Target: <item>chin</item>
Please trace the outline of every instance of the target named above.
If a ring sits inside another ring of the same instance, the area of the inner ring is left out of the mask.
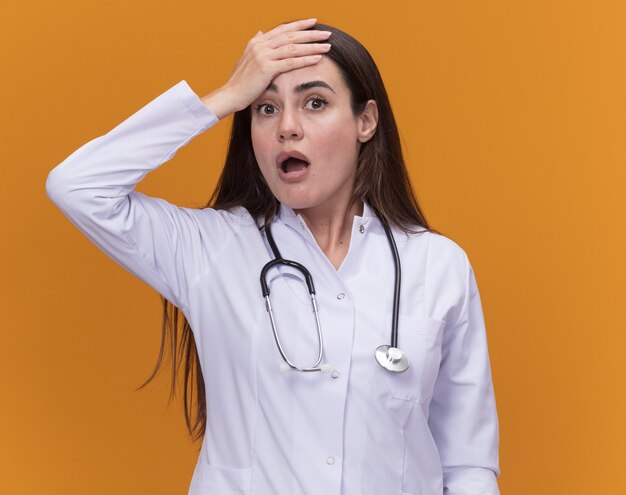
[[[311,208],[318,205],[316,203],[307,201],[299,200],[281,200],[279,197],[279,201],[281,204],[294,210],[303,210]]]
[[[316,196],[311,194],[307,194],[307,191],[293,191],[286,195],[283,190],[282,193],[278,193],[274,192],[274,194],[280,203],[294,210],[299,210],[311,208],[319,205],[322,201]]]

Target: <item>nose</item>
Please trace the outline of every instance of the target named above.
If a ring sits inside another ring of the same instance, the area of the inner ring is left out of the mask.
[[[277,137],[280,142],[283,142],[287,140],[298,140],[302,138],[303,134],[302,127],[297,114],[297,111],[293,109],[284,109],[282,113],[277,131]]]

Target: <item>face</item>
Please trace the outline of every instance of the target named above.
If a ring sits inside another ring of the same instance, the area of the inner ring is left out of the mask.
[[[252,105],[251,135],[256,160],[271,191],[281,203],[298,210],[347,204],[351,199],[360,146],[373,134],[370,121],[362,115],[354,116],[350,103],[350,90],[344,81],[337,64],[324,55],[317,64],[281,74],[274,79],[268,88]]]

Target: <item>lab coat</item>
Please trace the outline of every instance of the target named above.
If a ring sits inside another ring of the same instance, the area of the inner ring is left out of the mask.
[[[388,373],[373,358],[376,347],[390,342],[394,273],[393,259],[382,225],[366,203],[363,215],[354,217],[348,254],[337,271],[327,259],[300,215],[282,205],[271,227],[282,256],[305,264],[315,281],[327,372],[281,371],[282,360],[274,340],[259,283],[260,270],[273,256],[259,225],[243,207],[229,211],[183,208],[133,190],[146,174],[173,158],[178,149],[219,121],[183,79],[107,133],[85,143],[50,172],[45,186],[49,197],[75,225],[106,254],[180,308],[192,327],[206,388],[208,424],[189,490],[189,495],[390,495],[498,495],[498,424],[482,308],[473,269],[464,250],[450,239],[424,230],[410,236],[392,228],[403,266],[399,324],[399,347],[407,354],[411,367],[404,373]],[[278,331],[289,358],[304,367],[313,363],[317,355],[317,336],[310,301],[299,273],[280,267],[268,275]]]

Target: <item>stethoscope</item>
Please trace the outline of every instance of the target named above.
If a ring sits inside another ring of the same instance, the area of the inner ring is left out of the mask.
[[[310,371],[326,371],[325,365],[319,367],[323,354],[323,341],[315,295],[315,290],[311,273],[301,264],[292,260],[285,259],[281,256],[271,231],[269,223],[265,228],[266,235],[275,259],[269,261],[261,270],[260,279],[261,286],[275,341],[284,362],[289,366],[285,369],[292,369],[305,372]],[[266,279],[267,271],[279,265],[291,266],[301,272],[305,279],[310,297],[315,319],[318,337],[318,356],[316,362],[311,367],[300,367],[293,363],[286,355],[281,343],[277,330],[270,298],[270,291]],[[384,368],[393,372],[403,372],[408,369],[409,363],[405,353],[397,347],[399,304],[401,281],[401,271],[400,260],[396,244],[389,225],[382,216],[377,215],[383,226],[393,255],[395,272],[391,341],[391,345],[380,345],[375,352],[376,361]]]

